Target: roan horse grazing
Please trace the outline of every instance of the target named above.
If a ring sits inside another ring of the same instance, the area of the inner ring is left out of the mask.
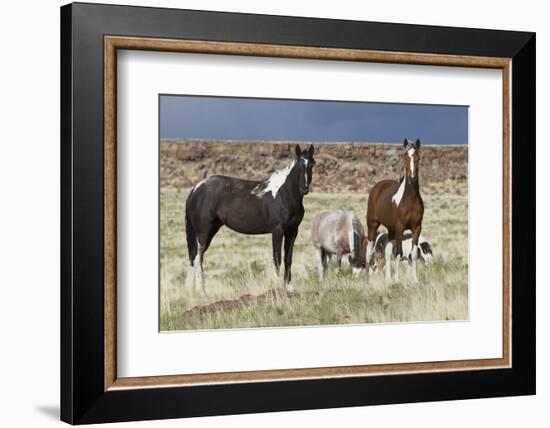
[[[376,183],[369,195],[367,213],[368,240],[367,247],[366,266],[367,276],[373,252],[373,246],[377,231],[381,223],[387,228],[390,242],[386,247],[386,260],[391,259],[392,254],[395,253],[395,281],[399,281],[399,263],[402,256],[402,241],[405,230],[410,230],[412,234],[411,265],[413,281],[418,282],[416,267],[418,255],[418,242],[422,227],[424,208],[423,202],[420,194],[418,174],[419,168],[419,152],[421,143],[419,139],[413,144],[406,139],[403,141],[405,166],[405,173],[401,181],[385,180]],[[391,263],[386,263],[385,270],[386,281],[391,281]],[[394,242],[396,249],[394,253],[393,249]]]
[[[364,252],[362,250],[362,244],[365,236],[363,228],[352,209],[346,211],[333,209],[334,210],[324,210],[318,213],[313,220],[311,234],[311,242],[317,251],[319,266],[319,277],[322,282],[331,255],[335,254],[337,258],[337,264],[340,269],[341,266],[341,259],[344,254],[350,254],[350,262],[354,274],[361,272],[361,266],[365,264]]]
[[[298,229],[304,215],[303,198],[309,191],[312,175],[314,149],[313,145],[303,152],[297,144],[295,148],[296,157],[287,167],[274,173],[263,181],[253,181],[224,176],[212,176],[195,185],[186,201],[186,233],[189,258],[194,271],[194,285],[196,289],[199,283],[205,293],[203,268],[202,267],[203,257],[216,233],[224,225],[237,232],[250,235],[271,233],[274,266],[278,276],[281,262],[281,248],[284,237],[285,263],[284,281],[288,292],[292,292],[291,275],[291,268],[293,248]]]

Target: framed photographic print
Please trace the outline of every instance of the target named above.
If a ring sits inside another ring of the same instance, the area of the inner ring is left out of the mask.
[[[61,7],[62,161],[61,420],[75,424],[531,394],[535,394],[535,113],[535,35],[531,33],[86,4]]]

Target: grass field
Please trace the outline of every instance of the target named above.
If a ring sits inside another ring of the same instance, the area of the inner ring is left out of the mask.
[[[185,238],[184,207],[188,189],[161,188],[161,215],[160,330],[169,330],[235,328],[422,321],[443,320],[462,320],[468,318],[468,202],[465,191],[458,195],[445,193],[423,194],[425,209],[423,233],[432,246],[436,263],[418,266],[419,284],[412,284],[407,263],[403,262],[400,269],[400,282],[386,285],[382,273],[372,274],[367,285],[364,277],[353,278],[346,259],[340,272],[332,264],[323,284],[318,281],[315,253],[310,241],[310,224],[316,212],[326,208],[353,208],[363,223],[368,196],[348,193],[311,193],[304,198],[305,214],[295,245],[292,270],[296,295],[290,297],[273,291],[282,286],[282,279],[274,278],[270,235],[249,236],[238,234],[224,227],[218,232],[204,258],[204,266],[207,296],[185,288],[185,281],[189,265]]]

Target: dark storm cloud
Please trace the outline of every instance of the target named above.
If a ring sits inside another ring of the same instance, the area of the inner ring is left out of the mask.
[[[467,144],[468,132],[468,109],[464,106],[453,106],[350,102],[288,100],[268,99],[184,96],[162,95],[160,99],[160,138],[191,138],[241,140],[279,140],[345,142],[399,142],[406,138],[414,139],[420,138],[424,144]]]

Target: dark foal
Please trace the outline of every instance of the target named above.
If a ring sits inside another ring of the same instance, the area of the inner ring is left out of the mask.
[[[314,162],[314,149],[313,145],[303,152],[297,144],[295,148],[296,157],[287,167],[274,173],[263,181],[254,181],[224,176],[212,176],[195,185],[186,202],[186,227],[187,243],[190,262],[194,270],[194,285],[205,291],[202,265],[203,257],[216,233],[224,225],[237,232],[250,235],[271,233],[273,257],[276,273],[278,277],[281,261],[281,248],[284,240],[284,262],[285,266],[284,281],[288,292],[292,292],[291,275],[292,253],[299,226],[304,216],[303,197],[309,192]]]
[[[403,235],[406,230],[410,230],[412,235],[411,265],[413,281],[418,282],[416,267],[416,263],[418,256],[418,241],[421,233],[424,208],[423,202],[420,194],[418,174],[419,168],[419,155],[421,142],[417,139],[414,144],[406,139],[403,143],[404,151],[403,157],[405,162],[405,173],[401,181],[387,180],[380,181],[376,184],[369,195],[367,214],[368,240],[366,253],[366,270],[368,275],[370,262],[373,255],[373,245],[378,229],[381,224],[387,228],[390,242],[386,247],[386,260],[391,260],[392,254],[396,254],[395,261],[395,281],[399,281],[399,262],[402,256],[402,245]],[[386,281],[391,281],[391,263],[386,263],[385,270]],[[397,249],[393,252],[393,244]]]

